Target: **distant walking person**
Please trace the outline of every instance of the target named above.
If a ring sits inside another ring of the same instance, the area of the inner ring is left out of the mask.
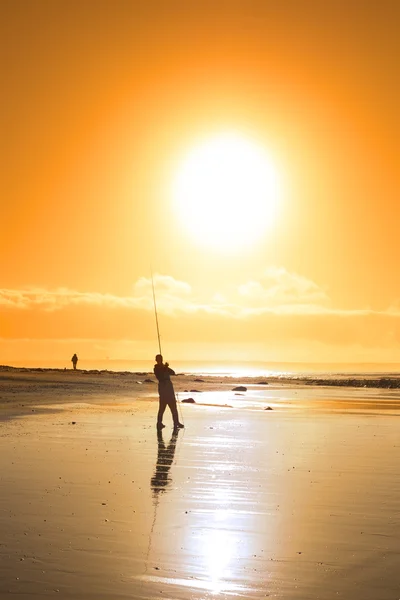
[[[163,363],[163,358],[161,354],[155,356],[156,363],[154,369],[154,373],[158,381],[159,403],[159,407],[157,419],[157,430],[159,431],[165,427],[162,422],[163,417],[167,404],[171,410],[173,421],[174,429],[184,428],[184,426],[179,420],[175,395],[173,385],[170,379],[170,375],[175,375],[175,372],[170,368],[168,363]]]
[[[77,354],[76,356],[76,352],[72,357],[71,360],[73,365],[73,369],[76,370],[78,359]]]

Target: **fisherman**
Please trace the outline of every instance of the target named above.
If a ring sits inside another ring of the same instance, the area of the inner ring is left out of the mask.
[[[175,372],[170,368],[168,363],[163,363],[163,358],[161,354],[157,354],[155,358],[156,362],[154,369],[154,373],[158,381],[159,403],[159,408],[157,418],[157,430],[160,431],[165,427],[162,422],[163,417],[165,410],[168,404],[172,414],[174,428],[175,430],[185,427],[179,420],[176,399],[173,385],[170,379],[170,375],[175,375]]]

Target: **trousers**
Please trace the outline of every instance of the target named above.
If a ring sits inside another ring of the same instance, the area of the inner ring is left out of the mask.
[[[169,407],[172,415],[174,425],[177,425],[179,423],[179,419],[176,400],[174,391],[173,386],[171,381],[168,380],[166,381],[159,382],[158,390],[159,392],[159,408],[157,418],[157,425],[161,425],[162,423],[163,416],[167,406]]]

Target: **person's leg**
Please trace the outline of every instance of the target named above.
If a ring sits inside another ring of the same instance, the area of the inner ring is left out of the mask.
[[[166,403],[165,399],[164,399],[160,397],[159,400],[159,408],[157,418],[157,426],[158,428],[162,428],[163,427],[162,420],[166,407],[167,403]]]
[[[177,404],[175,399],[168,401],[168,404],[171,411],[173,420],[174,428],[182,428],[183,426],[184,425],[179,422],[179,417],[177,408]]]

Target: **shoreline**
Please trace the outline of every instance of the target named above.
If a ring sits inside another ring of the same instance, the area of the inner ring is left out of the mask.
[[[314,386],[362,388],[400,389],[400,374],[389,373],[385,374],[368,373],[351,376],[347,374],[334,372],[328,378],[325,374],[317,375],[313,373],[302,375],[295,374],[269,375],[262,375],[202,374],[190,372],[176,373],[176,378],[194,378],[194,381],[211,383],[216,382],[239,382],[263,385],[282,383],[296,385],[296,384]],[[85,369],[29,367],[16,367],[9,365],[0,365],[0,377],[6,373],[28,373],[37,374],[41,373],[54,374],[75,374],[91,376],[138,377],[154,377],[153,371],[116,371],[105,369]]]
[[[202,410],[223,410],[232,412],[232,418],[240,418],[237,414],[255,411],[261,415],[265,411],[307,413],[311,417],[318,412],[398,415],[400,410],[400,393],[398,387],[375,386],[373,380],[371,385],[348,386],[346,381],[334,382],[329,385],[321,385],[312,380],[242,378],[222,377],[199,377],[195,374],[178,374],[173,379],[179,409],[190,415]],[[28,369],[13,368],[0,371],[0,420],[3,421],[36,413],[67,410],[68,405],[100,411],[123,410],[128,413],[145,403],[155,412],[158,401],[158,385],[153,373],[107,372],[98,373],[92,371],[43,369],[32,371]]]

